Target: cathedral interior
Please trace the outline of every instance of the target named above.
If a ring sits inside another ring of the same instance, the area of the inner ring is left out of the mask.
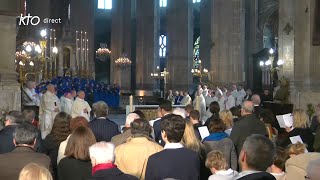
[[[0,99],[0,108],[19,109],[21,105],[20,100],[20,85],[31,79],[39,83],[58,77],[67,76],[90,79],[112,85],[119,85],[122,95],[149,96],[163,96],[169,89],[193,92],[199,83],[213,87],[237,84],[258,93],[266,89],[272,91],[281,84],[282,80],[286,80],[290,93],[290,102],[296,107],[305,108],[306,103],[320,103],[320,72],[317,68],[320,64],[320,0],[10,0],[0,2]]]

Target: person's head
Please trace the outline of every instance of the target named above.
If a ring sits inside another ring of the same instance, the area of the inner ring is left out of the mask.
[[[81,90],[80,91],[79,90],[77,94],[78,98],[83,99],[85,98],[85,92]]]
[[[163,117],[164,115],[171,112],[172,110],[172,104],[171,102],[167,100],[162,100],[164,101],[160,102],[159,107],[160,112]]]
[[[198,110],[194,110],[190,112],[190,120],[194,123],[199,123],[200,115],[200,114]]]
[[[49,170],[44,167],[41,165],[34,163],[30,163],[25,166],[24,167],[20,172],[19,176],[19,180],[53,180],[52,176]]]
[[[222,120],[220,118],[210,117],[208,120],[210,121],[209,126],[209,132],[211,133],[224,132],[226,128],[226,126]]]
[[[254,109],[254,105],[252,101],[246,101],[242,104],[241,111],[241,116],[248,115],[248,114],[252,114]]]
[[[203,85],[203,89],[207,89],[207,85]]]
[[[237,90],[237,86],[235,84],[233,85],[232,86],[232,90]]]
[[[16,127],[14,132],[13,135],[13,141],[16,147],[17,146],[27,146],[33,148],[36,142],[36,139],[38,135],[38,130],[32,124],[28,123],[22,123],[22,124]]]
[[[308,119],[307,115],[304,110],[300,109],[297,109],[293,111],[293,127],[298,128],[307,128],[308,126]]]
[[[65,151],[65,156],[68,157],[72,157],[76,159],[83,160],[89,160],[89,147],[95,143],[96,143],[96,139],[93,133],[88,127],[81,126],[79,127],[73,131],[68,141]]]
[[[220,107],[218,102],[214,101],[215,102],[211,102],[209,106],[209,111],[213,114],[218,114],[220,111]]]
[[[226,128],[231,128],[233,125],[233,116],[230,110],[224,110],[220,112],[219,115],[220,119],[223,121],[226,126]]]
[[[139,119],[140,118],[138,114],[134,113],[129,113],[126,118],[125,127],[129,128],[131,123],[136,119]]]
[[[202,147],[202,146],[201,142],[200,142],[195,134],[193,124],[189,121],[187,121],[186,124],[184,133],[181,142],[186,148],[194,151],[198,153],[201,151]]]
[[[186,105],[185,109],[188,117],[189,115],[190,117],[190,112],[194,110],[194,109],[193,105],[189,104],[187,105]]]
[[[47,91],[52,92],[50,93],[55,93],[55,86],[52,84],[48,84],[47,87]]]
[[[317,180],[320,176],[320,170],[319,172],[320,166],[320,159],[318,159],[310,161],[307,167],[307,178],[310,178],[307,180]]]
[[[104,101],[99,101],[95,103],[92,106],[93,111],[96,117],[106,117],[108,114],[109,107],[108,106]]]
[[[214,174],[218,171],[222,170],[226,170],[228,168],[228,164],[224,155],[221,151],[217,151],[216,150],[209,152],[206,159],[205,164],[206,167]]]
[[[287,154],[291,157],[293,157],[297,155],[305,153],[307,148],[305,144],[299,142],[295,144],[290,144],[287,148],[286,150]]]
[[[269,90],[267,89],[264,90],[264,95],[267,96],[269,96]]]
[[[134,119],[134,121],[132,121],[130,125],[131,127],[131,134],[135,136],[139,136],[143,135],[149,137],[151,133],[152,128],[147,120],[145,120],[137,118],[138,119]]]
[[[243,88],[240,84],[237,89],[239,91],[241,91]]]
[[[201,89],[197,90],[197,91],[196,95],[199,96],[201,96],[203,91],[202,87]]]
[[[246,91],[246,95],[252,95],[252,93],[251,89],[247,89]]]
[[[179,96],[184,96],[184,95],[183,91],[180,91],[179,94]]]
[[[184,93],[184,96],[190,95],[189,94],[186,90]]]
[[[179,115],[173,115],[166,117],[161,120],[161,125],[160,123],[161,128],[161,132],[162,138],[163,139],[165,143],[176,143],[180,142],[184,134],[186,123],[186,121]]]
[[[19,111],[14,111],[16,110],[12,111],[11,111],[6,115],[5,120],[5,125],[7,125],[5,126],[18,124],[24,121],[24,119],[23,114]]]
[[[184,118],[186,118],[187,114],[185,109],[177,107],[178,108],[175,108],[172,112],[172,114],[179,115]]]
[[[132,112],[135,113],[141,118],[139,119],[142,119],[146,120],[146,118],[144,114],[141,110],[136,110]]]
[[[197,90],[202,89],[201,85],[200,83],[197,87]]]
[[[87,119],[82,116],[78,116],[76,117],[71,119],[70,122],[70,131],[72,132],[76,129],[81,126],[88,127],[89,125],[88,121],[87,120]]]
[[[175,91],[175,95],[174,93],[175,96],[179,96],[179,91]]]
[[[113,163],[115,159],[115,157],[114,153],[115,147],[112,143],[108,143],[104,141],[102,141],[94,144],[89,147],[90,156],[91,162],[93,167],[99,164]]]
[[[70,134],[70,120],[72,119],[70,115],[68,113],[62,112],[60,112],[55,116],[54,121],[51,132],[50,134],[54,137],[53,138],[57,144],[59,144],[67,138]]]
[[[248,137],[247,137],[242,147],[239,157],[239,163],[242,168],[243,171],[250,170],[262,171],[266,171],[268,167],[272,165],[274,156],[276,151],[275,146],[271,140],[263,135],[254,134]]]
[[[270,168],[271,172],[271,173],[275,173],[274,171],[278,170],[283,171],[285,171],[285,164],[286,162],[289,157],[284,148],[280,147],[278,147],[277,146],[276,153],[273,159],[273,163]]]
[[[173,94],[172,90],[169,90],[168,93],[169,95],[173,95]]]
[[[274,115],[272,111],[268,109],[264,109],[260,114],[260,118],[262,118],[262,120],[264,123],[273,124],[276,120]]]
[[[226,94],[227,97],[231,96],[231,91],[227,91]]]
[[[77,94],[75,90],[72,90],[71,93],[72,97],[75,98]]]
[[[254,105],[260,105],[261,104],[261,100],[259,95],[258,94],[254,94],[253,96],[252,94],[251,101],[252,101]]]
[[[235,106],[233,107],[232,107],[229,109],[233,116],[234,117],[241,117],[241,113],[239,108]]]
[[[73,97],[70,92],[66,92],[64,95],[65,98],[72,99]]]
[[[29,90],[30,88],[30,90],[35,88],[36,87],[36,83],[33,81],[27,81],[26,86]]]
[[[24,117],[24,120],[30,123],[32,123],[35,119],[35,112],[31,109],[25,109],[22,113]]]

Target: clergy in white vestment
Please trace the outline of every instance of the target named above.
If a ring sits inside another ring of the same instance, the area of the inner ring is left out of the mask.
[[[72,107],[74,100],[70,92],[65,93],[63,96],[62,95],[60,99],[61,103],[61,111],[65,112],[69,114],[71,114],[72,108]]]
[[[82,116],[86,118],[89,122],[90,120],[90,116],[91,108],[88,103],[88,102],[84,100],[85,96],[85,95],[84,91],[79,91],[76,100],[73,102],[71,114],[72,118],[74,118],[78,116]]]
[[[218,103],[220,108],[220,112],[225,109],[225,99],[223,95],[218,91],[216,91],[216,95],[217,101]]]
[[[195,108],[195,109],[199,111],[200,115],[200,117],[205,116],[206,111],[206,107],[205,100],[202,94],[202,89],[198,89],[200,90],[197,90],[196,95],[193,101],[193,105]]]
[[[209,92],[209,88],[208,90],[207,85],[203,85],[203,92],[202,93],[205,98],[208,94]]]
[[[235,99],[231,94],[229,91],[226,93],[227,96],[225,100],[225,109],[229,110],[231,108],[235,106]]]
[[[244,100],[245,95],[246,97],[246,93],[242,86],[238,86],[238,95],[236,103],[236,106],[242,105],[242,104]]]
[[[184,96],[181,102],[181,105],[186,105],[191,104],[192,99],[191,98],[188,92],[184,92]]]
[[[236,85],[232,85],[232,89],[231,94],[234,98],[235,102],[237,101],[239,94],[237,88],[237,86]]]
[[[47,86],[47,90],[43,95],[41,98],[40,105],[39,116],[40,124],[40,128],[42,139],[44,139],[51,131],[54,121],[55,116],[60,112],[61,108],[60,101],[58,97],[57,98],[56,93],[54,85],[50,84],[48,85]]]
[[[23,92],[26,97],[23,96],[23,104],[21,105],[26,106],[38,106],[40,105],[40,101],[39,96],[35,91],[35,89],[36,85],[34,81],[29,81],[25,84],[27,85],[23,87]]]

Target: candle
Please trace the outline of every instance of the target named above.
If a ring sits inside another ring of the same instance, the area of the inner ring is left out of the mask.
[[[86,60],[87,64],[87,74],[89,74],[89,61],[88,57],[89,59],[88,52],[89,50],[88,45],[89,47],[88,39],[86,40],[87,42],[87,46],[85,47],[87,47],[86,51],[87,53],[86,57],[87,61]]]
[[[132,112],[133,112],[133,97],[134,96],[130,95],[129,100],[129,107],[130,105],[129,111]]]
[[[76,39],[75,37],[76,43],[75,41],[76,45],[76,55],[75,68],[75,69],[77,73],[78,67],[78,38],[77,40],[78,36],[78,31],[76,31]]]
[[[80,69],[80,76],[81,74],[82,69],[83,71],[83,56],[82,53],[83,49],[82,45],[83,47],[82,36],[82,32],[81,30],[80,41],[80,60],[81,64]]]

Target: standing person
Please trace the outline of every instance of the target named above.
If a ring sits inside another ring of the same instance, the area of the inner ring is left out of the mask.
[[[266,172],[267,168],[271,166],[273,162],[273,158],[276,151],[274,143],[266,137],[262,135],[254,134],[255,135],[248,136],[245,141],[241,150],[239,158],[239,162],[242,172],[237,175],[234,179],[245,180],[275,180],[274,176]]]
[[[245,101],[242,106],[241,111],[241,117],[238,122],[234,125],[230,135],[231,140],[233,141],[236,148],[237,154],[239,156],[242,146],[247,137],[253,134],[258,134],[263,135],[267,135],[266,128],[263,122],[259,120],[253,112],[254,106],[252,101]]]
[[[105,102],[101,101],[99,101],[93,104],[93,110],[95,117],[94,119],[89,122],[89,126],[90,128],[93,132],[96,138],[97,142],[104,141],[110,142],[112,137],[116,135],[120,134],[119,128],[117,124],[107,118],[108,114],[109,107],[108,106]]]
[[[69,139],[65,152],[66,157],[61,160],[58,165],[58,180],[87,180],[91,175],[91,166],[89,152],[89,147],[96,143],[94,135],[90,129],[84,126],[80,126],[75,130],[72,133]]]
[[[190,112],[190,122],[192,123],[196,137],[200,140],[201,140],[201,136],[198,128],[202,126],[202,123],[201,125],[199,118],[200,120],[200,116],[199,111],[195,110],[194,110]]]
[[[47,84],[47,90],[41,99],[40,106],[39,114],[40,114],[39,118],[40,122],[40,127],[42,139],[44,139],[51,131],[53,124],[55,116],[60,112],[61,108],[60,101],[56,94],[55,88],[53,84],[49,84],[48,86]]]
[[[188,92],[186,92],[188,91],[184,92],[184,96],[182,100],[181,101],[181,105],[187,105],[191,104],[192,99],[191,98]]]
[[[19,175],[19,180],[53,180],[53,178],[49,170],[41,165],[39,165],[35,163],[29,163],[22,169]]]
[[[243,102],[245,95],[246,97],[246,93],[243,88],[243,87],[239,85],[238,88],[238,97],[236,102],[236,106],[241,106],[241,105]]]
[[[231,91],[232,89],[231,94],[234,98],[234,102],[237,102],[238,101],[239,93],[237,89],[237,85],[232,85]]]
[[[49,169],[50,165],[50,159],[47,155],[40,153],[34,152],[33,148],[34,148],[36,140],[38,133],[37,129],[33,125],[28,123],[24,123],[24,124],[17,126],[13,134],[13,141],[15,145],[15,149],[11,152],[0,155],[0,180],[17,180],[19,176],[20,171],[22,170],[24,166],[32,162],[43,166]]]
[[[71,114],[72,118],[79,116],[83,116],[84,117],[89,121],[90,121],[90,116],[91,108],[88,103],[88,102],[84,100],[85,96],[85,92],[84,91],[80,91],[79,90],[78,95],[72,106],[72,109]]]
[[[210,121],[214,119],[215,118],[219,118],[220,107],[219,103],[214,101],[214,102],[211,103],[209,107],[209,110],[211,114],[210,118],[207,119],[204,125],[208,127],[209,128]]]
[[[193,105],[195,109],[199,111],[200,115],[200,119],[203,119],[201,118],[205,117],[206,111],[206,104],[204,96],[202,95],[202,91],[201,89],[197,91],[196,94],[195,99],[193,101]],[[198,102],[197,100],[198,98]]]
[[[285,164],[289,157],[285,150],[283,148],[279,147],[277,147],[276,154],[273,160],[273,164],[269,167],[268,172],[273,175],[276,179],[277,180],[286,180]]]
[[[22,102],[23,110],[25,109],[29,109],[33,110],[36,114],[36,117],[38,121],[39,111],[40,99],[38,94],[37,94],[35,90],[36,84],[34,81],[27,81],[26,86],[22,87]]]
[[[72,113],[72,107],[74,100],[74,99],[71,93],[69,92],[65,93],[60,99],[61,103],[61,109],[62,111],[67,113],[70,114]]]
[[[138,180],[138,178],[134,176],[126,174],[125,174],[117,168],[117,167],[114,163],[115,158],[114,151],[114,146],[112,143],[108,143],[103,141],[104,142],[99,142],[89,147],[90,156],[92,167],[92,177],[87,180]]]
[[[171,110],[172,112],[172,105],[170,101],[166,100],[165,100],[160,103],[158,111],[159,111],[159,115],[162,117],[160,119],[154,122],[153,126],[155,138],[155,141],[160,144],[164,146],[164,143],[162,139],[161,132],[161,121],[165,118],[172,116]]]
[[[132,137],[130,138],[124,143],[120,145],[115,149],[115,153],[116,159],[115,163],[122,172],[138,177],[141,180],[145,180],[145,174],[148,158],[152,155],[163,150],[163,147],[158,144],[152,139],[150,137],[151,127],[148,121],[140,119],[136,119],[130,123]]]
[[[246,91],[246,95],[244,97],[244,101],[245,101],[251,100],[252,93],[251,89],[247,89]]]
[[[169,90],[168,93],[167,100],[171,102],[173,105],[174,103],[175,97],[174,96],[172,90]]]
[[[225,104],[225,109],[228,110],[233,107],[235,106],[235,104],[236,100],[235,100],[234,96],[232,96],[230,91],[227,91],[226,95]]]
[[[186,123],[184,119],[180,116],[174,115],[173,116],[164,118],[161,121],[161,134],[163,141],[167,144],[164,146],[164,150],[150,156],[147,163],[145,179],[149,180],[158,179],[163,179],[170,178],[188,180],[196,180],[200,178],[200,161],[198,153],[188,149],[184,148],[180,142],[184,134]]]
[[[228,136],[230,136],[234,122],[233,124],[233,116],[230,110],[224,110],[220,112],[219,115],[220,119],[222,120],[226,127],[225,132],[226,134],[227,132]]]

